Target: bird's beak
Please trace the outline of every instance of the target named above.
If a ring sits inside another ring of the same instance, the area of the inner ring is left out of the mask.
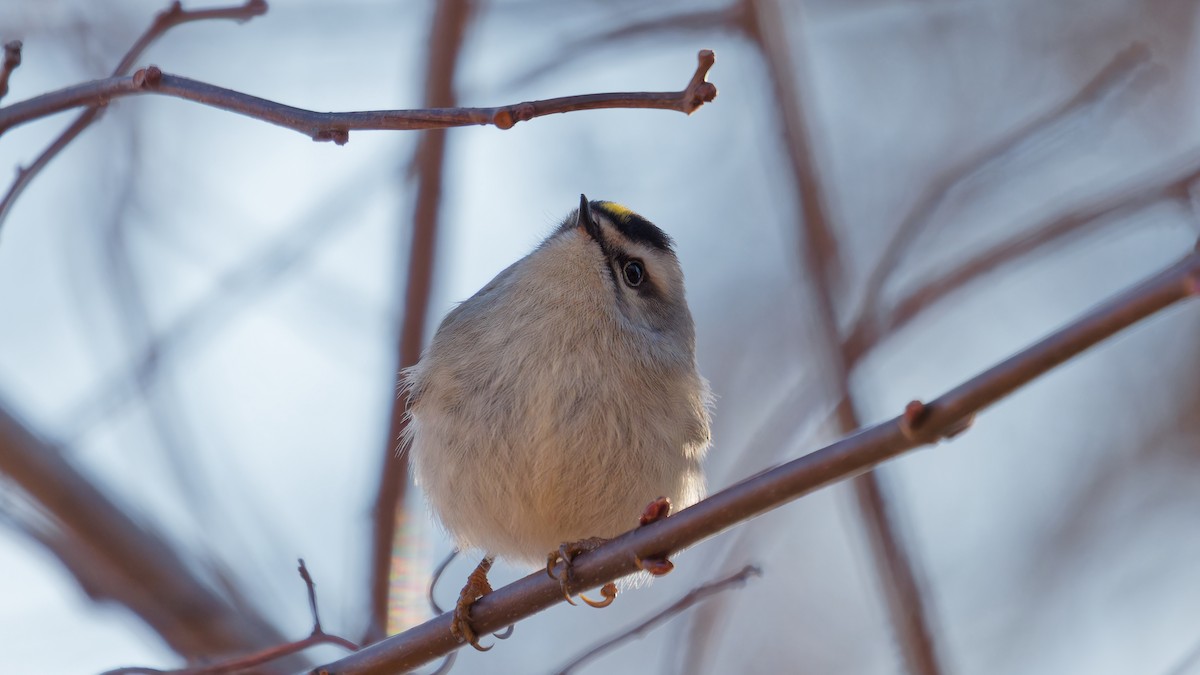
[[[600,228],[598,224],[592,216],[590,209],[590,202],[584,194],[580,194],[580,204],[578,209],[576,226],[582,230],[591,238],[598,243],[602,242]]]

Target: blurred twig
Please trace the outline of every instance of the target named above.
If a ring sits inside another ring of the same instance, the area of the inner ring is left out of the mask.
[[[358,645],[343,637],[326,633],[321,626],[315,592],[315,583],[301,558],[298,562],[298,571],[306,586],[313,624],[310,635],[300,640],[272,646],[244,656],[219,662],[179,669],[164,670],[142,667],[124,667],[107,671],[101,675],[220,675],[244,672],[305,650],[313,646],[324,644],[335,645],[351,651],[358,650]]]
[[[748,565],[740,571],[725,578],[707,583],[695,588],[674,603],[627,630],[597,645],[568,663],[557,671],[558,675],[566,675],[588,662],[623,643],[642,636],[659,625],[713,595],[736,586],[742,586],[752,577],[762,576],[762,572],[757,566]]]
[[[595,109],[628,108],[672,110],[689,114],[716,97],[716,86],[704,80],[714,61],[713,51],[700,50],[696,71],[684,90],[673,92],[631,92],[576,95],[486,108],[435,107],[421,110],[394,110],[321,113],[290,106],[183,77],[164,73],[155,66],[140,69],[131,76],[102,79],[58,90],[0,108],[0,135],[18,125],[68,109],[137,94],[155,94],[176,97],[244,115],[303,133],[316,141],[348,142],[350,130],[422,130],[477,125],[491,125],[507,130],[517,123],[552,114]]]
[[[595,54],[597,49],[606,44],[632,40],[643,37],[659,40],[672,33],[707,33],[726,29],[745,30],[746,13],[745,2],[738,0],[727,7],[679,13],[638,22],[624,24],[612,29],[588,35],[578,36],[572,35],[560,46],[534,66],[510,79],[501,88],[505,90],[520,88],[578,59]]]
[[[1176,200],[1186,207],[1191,205],[1191,188],[1200,178],[1200,158],[1193,153],[1177,168],[1160,171],[1126,187],[1106,190],[1098,197],[1051,218],[958,264],[904,296],[892,306],[872,316],[861,315],[845,340],[845,349],[849,363],[856,363],[885,337],[898,331],[926,310],[956,291],[962,290],[967,284],[1036,252],[1044,253],[1052,246],[1061,245],[1076,236],[1116,220],[1115,216],[1139,210],[1164,200]]]
[[[183,10],[179,1],[175,0],[169,7],[158,14],[147,29],[127,52],[112,72],[114,78],[127,74],[146,49],[155,41],[172,28],[190,22],[219,19],[232,19],[240,22],[264,14],[267,10],[266,0],[248,0],[242,5],[191,11]],[[17,178],[0,201],[0,229],[15,201],[38,173],[63,149],[94,122],[98,119],[109,101],[108,97],[98,97],[92,100],[81,103],[89,106],[28,166],[18,170]],[[0,109],[0,116],[12,106]],[[0,135],[5,128],[0,124]]]
[[[52,543],[52,549],[93,597],[121,602],[155,630],[170,647],[187,658],[210,658],[277,644],[282,638],[264,618],[234,609],[228,600],[214,592],[209,582],[196,576],[193,570],[165,539],[153,531],[149,524],[135,521],[63,457],[59,449],[43,442],[0,403],[0,471],[10,477],[31,499],[46,522],[38,540]],[[292,662],[293,669],[303,662]]]
[[[969,426],[975,414],[1103,340],[1188,297],[1200,295],[1200,251],[1193,251],[1179,262],[1108,300],[1054,333],[927,404],[913,401],[903,414],[723,490],[673,516],[619,536],[593,552],[581,555],[573,566],[578,589],[587,590],[637,571],[637,559],[671,554],[762,513],[835,482],[858,475],[909,450],[962,432]],[[389,673],[412,668],[461,647],[450,632],[451,614],[446,614],[313,671],[325,675],[342,674]],[[472,622],[478,632],[495,631],[564,600],[558,584],[541,570],[483,597],[472,606]]]
[[[56,426],[63,430],[59,439],[64,445],[71,446],[97,423],[131,400],[140,391],[146,391],[160,371],[200,337],[210,335],[221,321],[237,315],[238,306],[275,287],[333,236],[362,221],[355,217],[354,209],[363,208],[367,202],[360,196],[374,192],[385,178],[372,169],[347,176],[346,180],[330,187],[327,199],[312,208],[304,218],[283,231],[222,274],[213,285],[213,290],[195,302],[147,343],[133,363],[103,381],[66,415],[62,423]]]
[[[1150,60],[1149,50],[1143,45],[1135,43],[1119,53],[1071,98],[991,143],[937,175],[924,191],[913,208],[896,229],[866,283],[860,308],[852,332],[883,332],[871,324],[881,316],[884,287],[899,268],[905,256],[917,240],[922,229],[928,227],[936,211],[954,190],[976,175],[1010,155],[1031,137],[1053,125],[1085,112],[1129,84],[1145,72]]]
[[[395,549],[398,509],[402,508],[408,482],[408,456],[396,452],[406,420],[407,397],[399,388],[399,370],[416,364],[423,346],[433,272],[444,176],[446,133],[442,128],[422,132],[410,166],[416,177],[416,193],[408,252],[408,264],[400,270],[397,288],[404,286],[403,308],[396,334],[397,338],[395,366],[397,388],[392,390],[389,422],[384,442],[373,516],[373,535],[370,553],[369,599],[370,619],[364,643],[374,642],[386,636],[387,627],[389,581]],[[473,0],[446,0],[437,4],[430,28],[424,98],[427,106],[455,106],[454,80],[463,42],[473,10]]]
[[[1168,671],[1166,675],[1187,675],[1194,672],[1198,664],[1200,664],[1200,642],[1195,643],[1197,644],[1192,645],[1189,651]]]
[[[4,44],[4,56],[3,61],[0,65],[0,100],[9,92],[9,80],[12,73],[21,63],[21,58],[22,42],[18,40],[14,40]]]

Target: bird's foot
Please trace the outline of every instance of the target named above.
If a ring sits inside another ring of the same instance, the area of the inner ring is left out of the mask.
[[[470,609],[474,602],[493,590],[487,578],[494,559],[489,556],[484,558],[477,567],[469,576],[466,584],[460,593],[454,612],[451,625],[451,631],[454,637],[460,642],[466,642],[479,651],[490,651],[491,646],[482,646],[479,642],[478,636],[471,624],[469,619]]]
[[[563,543],[558,550],[548,554],[546,571],[549,576],[559,581],[560,587],[565,598],[569,604],[576,605],[571,596],[570,586],[574,579],[573,564],[575,557],[582,553],[594,550],[609,540],[598,536],[577,541]],[[609,606],[617,595],[617,589],[614,583],[608,583],[600,590],[605,599],[597,601],[580,594],[580,598],[590,606],[599,608]],[[562,573],[556,575],[554,570],[560,560],[564,563]]]

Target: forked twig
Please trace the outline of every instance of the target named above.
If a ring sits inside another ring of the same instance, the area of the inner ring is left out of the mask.
[[[885,286],[917,239],[921,229],[927,226],[937,210],[957,187],[997,161],[1009,155],[1031,137],[1052,125],[1088,109],[1131,82],[1150,65],[1150,52],[1143,44],[1134,43],[1119,53],[1074,95],[1051,110],[1015,129],[944,171],[931,182],[912,209],[896,229],[867,281],[863,294],[862,305],[854,322],[856,326],[869,323],[877,318]]]
[[[598,109],[631,108],[672,110],[689,114],[716,97],[716,87],[705,79],[716,58],[711,50],[700,50],[696,71],[686,87],[678,92],[636,92],[585,94],[492,107],[336,112],[322,113],[294,107],[180,76],[165,73],[155,66],[140,69],[131,76],[120,76],[84,83],[22,101],[0,109],[0,135],[14,127],[45,116],[73,108],[138,94],[157,94],[179,98],[240,114],[302,133],[317,141],[332,141],[339,145],[348,142],[351,130],[424,130],[476,125],[491,125],[507,130],[517,123],[552,114]]]
[[[112,72],[114,78],[127,74],[148,47],[171,28],[190,22],[219,19],[229,19],[242,22],[263,14],[268,10],[265,0],[248,0],[242,5],[190,11],[182,9],[180,2],[175,0],[169,7],[158,14],[147,29],[127,52]],[[108,99],[97,99],[70,124],[29,166],[18,170],[16,179],[0,201],[0,229],[15,200],[54,157],[97,119],[107,104]],[[8,109],[0,107],[0,116]]]
[[[343,637],[326,633],[321,626],[315,592],[315,584],[302,558],[298,562],[298,571],[306,586],[313,624],[313,628],[309,636],[299,640],[270,647],[241,657],[220,662],[173,670],[165,670],[143,667],[126,667],[107,671],[101,675],[222,675],[235,673],[266,664],[320,644],[333,644],[354,652],[359,648],[357,644]]]

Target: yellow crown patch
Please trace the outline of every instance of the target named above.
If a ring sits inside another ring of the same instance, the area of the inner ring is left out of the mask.
[[[618,217],[620,220],[625,221],[631,216],[636,215],[632,210],[625,206],[614,202],[605,201],[603,204],[604,209],[612,215]]]

